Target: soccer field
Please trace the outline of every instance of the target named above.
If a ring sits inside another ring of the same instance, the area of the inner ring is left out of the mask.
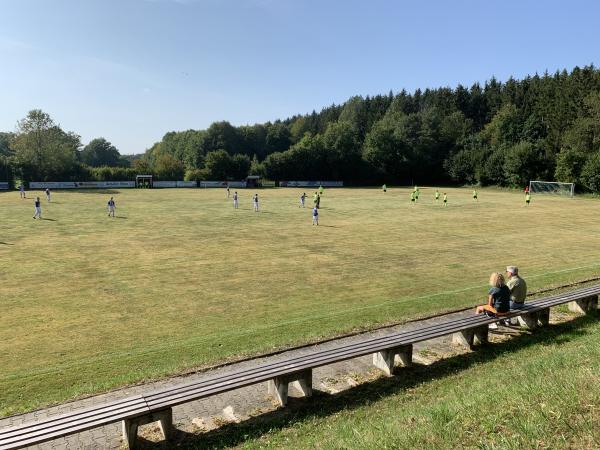
[[[325,189],[318,227],[311,225],[311,208],[299,209],[300,189],[268,189],[259,191],[261,212],[252,212],[251,196],[255,191],[240,190],[240,209],[235,211],[224,190],[180,189],[67,192],[55,191],[50,205],[42,198],[44,220],[33,220],[33,199],[20,200],[18,192],[0,193],[0,301],[0,416],[70,398],[225,360],[366,327],[428,315],[484,301],[489,274],[511,263],[519,266],[531,289],[581,280],[597,274],[600,268],[600,202],[590,198],[563,198],[535,196],[527,208],[521,192],[482,189],[475,204],[468,189],[448,189],[448,208],[434,202],[432,188],[422,188],[419,203],[411,206],[408,189]],[[112,194],[116,198],[117,218],[108,218],[105,205]],[[308,191],[307,205],[312,206],[312,192]]]

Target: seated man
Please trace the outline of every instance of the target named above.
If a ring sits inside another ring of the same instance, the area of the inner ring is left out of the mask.
[[[518,274],[518,267],[514,266],[507,266],[506,271],[508,278],[507,285],[510,291],[510,309],[521,309],[523,306],[526,298],[527,292],[527,287],[526,282]]]

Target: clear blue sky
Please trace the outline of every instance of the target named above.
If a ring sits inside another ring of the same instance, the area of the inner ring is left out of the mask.
[[[0,0],[0,130],[11,131],[30,109],[40,108],[49,113],[65,130],[80,133],[83,143],[103,135],[124,153],[139,153],[160,139],[166,131],[205,128],[216,120],[227,120],[237,125],[273,120],[343,102],[350,96],[429,87],[465,85],[495,77],[502,79],[596,63],[600,49],[599,27],[600,1],[512,1],[292,0]]]

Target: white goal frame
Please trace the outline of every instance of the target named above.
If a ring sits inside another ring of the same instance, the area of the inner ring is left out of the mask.
[[[529,182],[529,192],[533,193],[559,195],[565,195],[570,197],[574,197],[574,192],[575,184],[573,183],[553,182],[537,180],[533,180]]]

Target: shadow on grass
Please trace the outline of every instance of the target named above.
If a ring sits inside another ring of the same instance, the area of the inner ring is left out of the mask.
[[[40,220],[51,221],[56,222],[57,220],[55,219],[47,218],[43,218]]]
[[[13,245],[15,244],[0,241],[0,245]]]
[[[175,430],[169,443],[164,442],[156,443],[140,440],[141,448],[152,449],[176,448],[197,449],[221,449],[239,445],[250,439],[256,439],[267,433],[286,428],[303,421],[332,415],[342,410],[358,408],[378,400],[383,396],[396,394],[426,382],[451,376],[475,366],[535,345],[551,343],[560,344],[568,342],[587,333],[586,329],[600,318],[600,312],[595,312],[586,316],[556,325],[552,325],[538,330],[534,333],[521,334],[501,343],[483,345],[476,351],[440,360],[428,366],[415,364],[412,368],[397,368],[394,376],[390,378],[380,378],[336,394],[330,394],[314,389],[312,397],[300,399],[290,398],[286,407],[254,417],[237,424],[229,424],[209,432],[196,434]]]

